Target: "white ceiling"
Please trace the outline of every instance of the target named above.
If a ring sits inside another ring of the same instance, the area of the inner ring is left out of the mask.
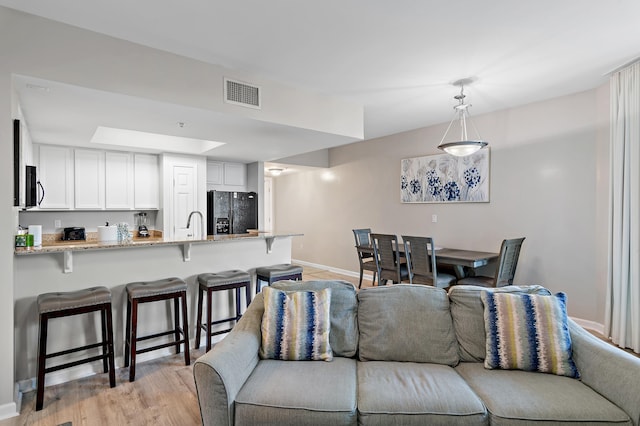
[[[365,106],[365,139],[450,121],[458,89],[450,84],[461,78],[472,77],[477,80],[465,90],[475,115],[590,89],[607,82],[610,71],[640,56],[640,0],[542,0],[534,1],[492,0],[325,0],[321,1],[279,0],[183,0],[179,2],[164,0],[56,0],[0,0],[2,5],[144,45],[256,75],[297,88],[334,96]],[[230,158],[267,161],[301,152],[292,149],[294,139],[302,137],[302,130],[276,126],[272,128],[246,129],[246,120],[236,126],[229,122],[221,155]],[[122,99],[113,99],[87,106],[82,104],[83,96],[77,95],[74,120],[95,120],[96,111],[111,120],[105,126],[131,128],[121,112]],[[158,114],[139,114],[135,117],[140,130],[164,134],[175,132],[153,118],[166,116],[173,105],[145,105]],[[46,114],[55,114],[37,102],[37,89],[19,94],[34,134]],[[305,149],[310,151],[351,141],[313,132]],[[267,135],[262,143],[242,137],[253,131]],[[207,139],[206,123],[200,122],[202,139]],[[253,123],[259,127],[270,127],[265,123]]]

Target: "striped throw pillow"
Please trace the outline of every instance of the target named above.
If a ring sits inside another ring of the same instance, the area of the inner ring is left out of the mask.
[[[329,343],[330,323],[330,307],[331,289],[327,288],[319,291],[298,291],[288,292],[269,287],[262,289],[265,308],[261,325],[262,337],[260,356],[264,359],[291,360],[319,360],[332,361],[333,353]]]
[[[485,369],[511,369],[548,373],[576,378],[580,376],[572,359],[572,347],[566,312],[566,296],[563,292],[555,295],[511,294],[484,291],[481,295],[484,306],[484,317],[486,336],[486,348]]]

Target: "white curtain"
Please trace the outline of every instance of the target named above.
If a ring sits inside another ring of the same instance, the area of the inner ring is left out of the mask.
[[[610,228],[608,274],[605,326],[605,331],[615,344],[628,348],[640,353],[640,62],[636,63],[613,74],[610,81],[611,97],[610,181],[610,213],[609,222]]]

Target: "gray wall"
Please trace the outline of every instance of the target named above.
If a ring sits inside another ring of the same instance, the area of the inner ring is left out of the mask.
[[[437,245],[487,251],[498,251],[501,239],[525,236],[516,278],[519,284],[540,284],[568,294],[568,309],[571,316],[603,324],[606,277],[606,250],[608,159],[608,86],[586,92],[472,118],[481,135],[490,142],[490,202],[454,204],[400,204],[400,159],[441,153],[436,147],[445,129],[444,125],[436,126],[330,149],[330,168],[275,178],[275,215],[278,226],[303,232],[306,238],[294,241],[292,258],[349,271],[359,271],[351,229],[371,227],[376,232],[433,236]],[[438,223],[431,223],[432,214],[438,214]]]

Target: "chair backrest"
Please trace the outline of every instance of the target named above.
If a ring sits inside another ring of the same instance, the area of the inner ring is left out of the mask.
[[[370,236],[374,251],[374,257],[378,271],[378,279],[381,284],[383,279],[387,280],[391,280],[395,282],[401,282],[400,269],[400,265],[397,260],[399,256],[398,245],[398,238],[396,235],[388,234],[382,234],[372,233]]]
[[[495,277],[495,287],[501,287],[513,284],[513,280],[515,275],[517,265],[521,247],[525,238],[510,239],[506,239],[502,242]]]
[[[371,245],[370,237],[371,229],[369,228],[362,229],[354,229],[352,230],[354,234],[356,248],[358,246],[367,246]],[[359,261],[365,260],[372,259],[374,255],[364,252],[358,251]]]
[[[403,234],[402,238],[404,242],[405,250],[409,272],[410,283],[422,283],[437,286],[437,276],[436,257],[433,249],[434,245],[432,237],[427,237],[405,236]]]

